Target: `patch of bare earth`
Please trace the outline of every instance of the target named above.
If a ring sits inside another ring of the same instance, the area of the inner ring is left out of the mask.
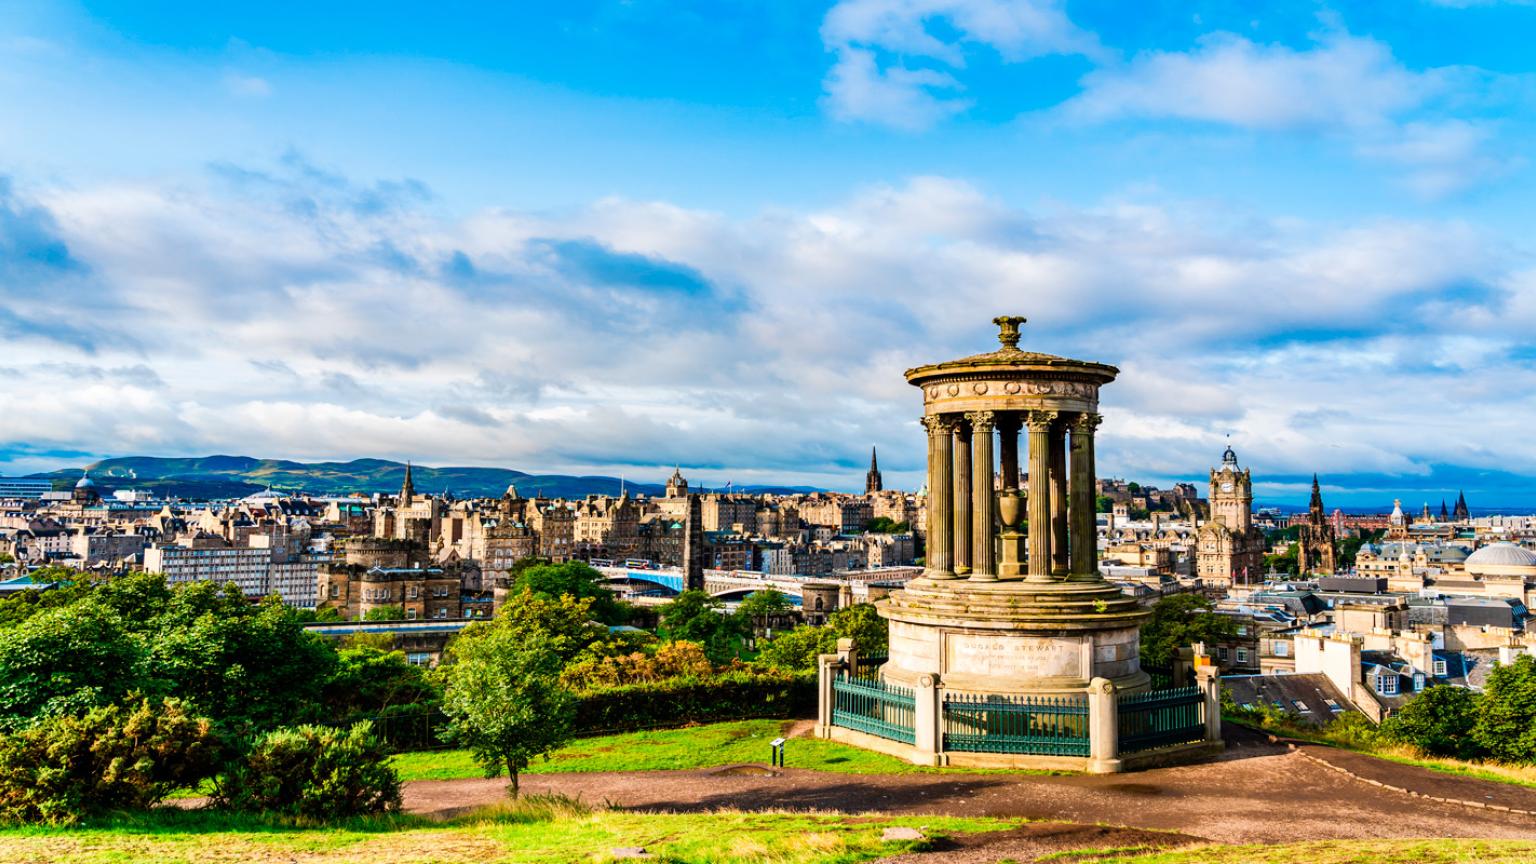
[[[1150,851],[1208,842],[1200,838],[1181,834],[1105,826],[1042,822],[1028,824],[1006,831],[959,835],[939,841],[932,851],[899,855],[881,860],[875,864],[994,864],[999,861],[1033,862],[1042,856],[1073,852],[1082,854],[1052,860],[1069,861],[1091,861],[1115,849],[1121,853],[1132,849]]]

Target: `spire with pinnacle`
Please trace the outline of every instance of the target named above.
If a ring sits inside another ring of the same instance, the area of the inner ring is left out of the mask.
[[[883,478],[878,467],[877,454],[876,449],[872,446],[870,467],[866,476],[866,482],[865,495],[883,491]]]
[[[1465,498],[1464,491],[1458,493],[1458,497],[1453,514],[1453,519],[1457,521],[1467,521],[1471,518]]]
[[[400,505],[403,507],[410,507],[414,502],[414,498],[415,492],[412,475],[412,467],[410,462],[408,462],[405,471],[404,479],[400,497]]]

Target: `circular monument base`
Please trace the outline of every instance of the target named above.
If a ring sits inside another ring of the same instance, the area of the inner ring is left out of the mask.
[[[878,604],[879,613],[890,621],[890,650],[881,675],[891,682],[910,686],[924,676],[934,676],[944,689],[983,694],[1052,696],[1085,691],[1093,678],[1107,678],[1120,692],[1146,690],[1151,682],[1139,665],[1139,626],[1150,614],[1115,586],[1097,578],[1036,582],[1016,580],[986,582],[919,578]]]

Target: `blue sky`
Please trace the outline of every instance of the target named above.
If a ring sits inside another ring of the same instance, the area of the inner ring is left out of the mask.
[[[552,4],[10,3],[0,8],[0,471],[34,471],[105,455],[238,453],[296,458],[372,456],[661,478],[678,462],[702,480],[857,486],[871,442],[895,483],[918,483],[922,442],[905,367],[986,348],[994,313],[1026,314],[1030,346],[1119,364],[1124,374],[1105,394],[1104,472],[1147,480],[1199,479],[1230,437],[1268,500],[1300,502],[1314,470],[1340,505],[1419,504],[1464,486],[1473,503],[1532,505],[1536,282],[1531,236],[1536,6],[1515,2],[1300,4],[1051,2],[1044,0],[844,0],[840,3],[591,1]]]

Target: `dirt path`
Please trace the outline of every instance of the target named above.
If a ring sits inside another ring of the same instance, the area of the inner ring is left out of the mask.
[[[1110,776],[924,775],[842,775],[790,768],[775,776],[723,773],[716,769],[694,771],[527,775],[522,788],[529,793],[555,792],[627,809],[690,812],[727,808],[751,810],[777,809],[924,814],[1005,816],[1178,832],[1223,843],[1270,842],[1355,838],[1420,837],[1536,838],[1536,818],[1433,802],[1366,784],[1254,736],[1238,734],[1226,759],[1204,764]],[[412,782],[405,787],[406,808],[419,813],[447,815],[498,800],[505,794],[503,780],[470,780]],[[1393,763],[1382,763],[1404,787],[1425,779],[1444,784],[1447,776]],[[1479,788],[1468,799],[1490,793]]]

